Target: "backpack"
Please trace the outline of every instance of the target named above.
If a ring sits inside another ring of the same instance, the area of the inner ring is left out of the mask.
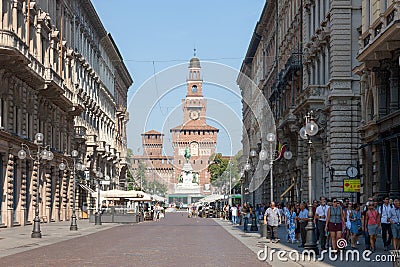
[[[378,212],[381,216],[382,213],[382,210],[383,204],[379,206],[378,208]],[[393,204],[389,204],[389,208],[392,209],[394,208]]]

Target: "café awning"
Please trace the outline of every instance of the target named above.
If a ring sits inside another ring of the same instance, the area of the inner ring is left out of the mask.
[[[141,191],[137,191],[133,190],[127,191],[115,189],[111,190],[103,191],[100,191],[100,198],[136,198],[141,197],[144,193]],[[97,198],[98,196],[98,192],[93,192],[91,196]]]

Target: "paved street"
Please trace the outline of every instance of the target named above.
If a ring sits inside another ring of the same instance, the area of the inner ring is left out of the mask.
[[[272,258],[261,262],[257,257],[257,253],[267,246],[269,251],[301,251],[296,244],[290,244],[285,241],[285,227],[279,227],[278,232],[281,242],[274,244],[266,242],[266,238],[260,238],[258,233],[243,233],[243,226],[233,226],[230,222],[217,219],[187,218],[185,212],[167,213],[167,217],[158,222],[146,222],[130,225],[106,224],[96,226],[85,221],[78,221],[79,231],[73,233],[69,229],[69,222],[42,224],[43,239],[30,239],[31,226],[0,230],[0,266],[243,266],[244,261],[246,266],[316,266],[361,266],[365,267],[386,266],[392,266],[391,262],[375,262],[375,255],[388,255],[383,249],[378,238],[378,251],[371,255],[371,262],[362,261],[330,260],[327,255],[322,262],[296,261],[289,259],[285,262],[278,260],[275,252]],[[362,237],[358,247],[361,254],[364,248]]]
[[[357,247],[360,256],[360,260],[346,260],[346,253],[343,254],[342,261],[340,258],[333,260],[328,257],[330,256],[325,254],[323,261],[302,261],[304,260],[293,261],[286,255],[287,261],[281,261],[277,259],[277,251],[286,251],[288,256],[288,252],[294,252],[298,251],[300,256],[303,249],[299,248],[298,243],[290,244],[286,241],[286,230],[282,224],[278,229],[278,235],[281,240],[279,243],[269,243],[265,238],[261,238],[258,232],[243,233],[243,226],[233,226],[230,222],[217,219],[214,220],[232,235],[238,239],[255,253],[257,253],[261,250],[265,250],[265,247],[268,247],[267,251],[270,252],[273,248],[276,252],[273,254],[272,261],[268,258],[265,262],[269,262],[273,266],[317,266],[338,266],[342,267],[351,266],[376,267],[377,266],[387,267],[392,266],[393,262],[376,262],[379,260],[384,259],[390,253],[383,251],[382,239],[379,236],[377,243],[377,251],[369,256],[370,260],[369,262],[362,259],[362,253],[364,250],[364,238],[360,237],[360,243]],[[348,246],[346,251],[351,250]]]
[[[138,224],[117,226],[104,224],[103,226],[87,226],[87,232],[91,229],[94,233],[78,237],[78,233],[70,233],[67,224],[62,228],[59,223],[54,223],[55,229],[49,230],[52,224],[44,224],[41,229],[44,235],[41,241],[29,238],[31,227],[25,230],[15,229],[15,235],[20,235],[18,231],[26,233],[12,240],[12,230],[6,229],[6,233],[0,232],[0,248],[3,253],[10,248],[10,242],[19,242],[15,247],[22,247],[29,250],[0,258],[1,266],[244,266],[269,266],[258,260],[256,255],[240,241],[221,228],[214,219],[203,219],[187,218],[185,213],[167,213],[167,217],[158,222],[146,222]],[[59,234],[62,241],[49,246],[43,246],[32,249],[32,247],[39,246],[38,242],[42,242],[55,237],[57,226],[60,230]],[[69,235],[72,239],[64,240],[64,235]],[[101,232],[101,227],[109,227]],[[85,224],[79,221],[80,226]]]

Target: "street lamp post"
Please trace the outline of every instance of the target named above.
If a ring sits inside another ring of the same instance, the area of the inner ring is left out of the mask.
[[[232,205],[232,200],[231,196],[232,186],[232,168],[233,162],[229,162],[230,171],[229,176],[229,188],[228,199],[228,203],[231,207]]]
[[[253,205],[252,219],[252,223],[251,226],[250,231],[258,231],[257,222],[256,214],[255,213],[256,209],[255,196],[255,188],[252,193]],[[250,157],[252,160],[252,164],[254,164],[253,160],[257,155],[257,151],[253,149],[250,152]],[[250,166],[249,170],[251,168]],[[254,180],[254,177],[253,178]]]
[[[101,206],[100,199],[100,180],[102,179],[103,175],[103,174],[100,169],[99,170],[95,172],[97,179],[98,189],[97,206],[97,211],[95,215],[95,225],[102,225],[101,218],[101,213],[100,204]]]
[[[303,247],[306,249],[315,251],[318,255],[318,248],[316,242],[315,230],[315,226],[313,223],[312,200],[312,160],[311,151],[312,141],[311,137],[316,135],[319,129],[317,124],[315,123],[313,115],[313,111],[309,111],[305,117],[305,125],[301,128],[299,133],[301,138],[308,141],[308,200],[309,204],[308,211],[308,222],[306,228],[305,228],[307,232],[306,237],[306,242]]]
[[[33,160],[37,162],[37,172],[38,172],[36,197],[35,210],[35,214],[32,235],[31,233],[31,238],[41,238],[42,236],[40,228],[39,207],[39,199],[40,195],[39,191],[40,185],[40,160],[52,160],[54,157],[53,153],[50,150],[50,146],[43,146],[44,137],[42,133],[36,133],[34,142],[37,146],[37,153],[32,153],[27,145],[23,143],[21,145],[21,149],[18,153],[18,157],[21,159],[25,159],[27,155]]]
[[[273,170],[273,163],[280,158],[279,151],[273,149],[273,146],[276,140],[276,137],[274,133],[268,133],[267,135],[267,139],[269,146],[269,152],[268,152],[263,149],[262,149],[259,154],[259,158],[262,162],[268,158],[269,164],[270,165],[265,168],[263,167],[264,169],[270,169],[270,202],[274,202],[274,192],[273,194],[274,189]],[[292,152],[290,151],[285,151],[283,156],[286,160],[290,160],[292,157]]]
[[[68,163],[63,163],[65,162],[60,163],[59,168],[62,171],[66,169],[73,171],[73,191],[72,212],[70,230],[74,230],[74,231],[78,230],[76,215],[75,200],[76,202],[76,171],[84,171],[86,167],[82,164],[78,162],[77,164],[76,160],[78,155],[78,151],[74,149],[71,153],[71,155],[73,159],[73,169],[71,170],[68,165]]]
[[[244,178],[244,167],[240,173],[240,186],[241,184],[240,189],[241,198],[240,202],[241,206],[243,206],[244,200],[244,192],[243,188]]]

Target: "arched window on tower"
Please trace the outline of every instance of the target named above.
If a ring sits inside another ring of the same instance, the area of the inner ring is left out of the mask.
[[[198,91],[198,89],[196,85],[193,85],[192,88],[192,93],[197,93]]]

